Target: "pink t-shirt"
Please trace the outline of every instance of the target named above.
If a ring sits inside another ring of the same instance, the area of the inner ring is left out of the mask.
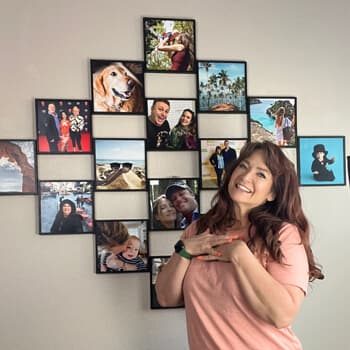
[[[192,259],[184,279],[183,289],[186,313],[189,345],[191,350],[291,350],[302,349],[301,343],[295,335],[290,327],[279,329],[264,321],[254,314],[246,303],[244,295],[237,286],[235,279],[235,272],[231,263],[223,262],[208,262]],[[284,265],[268,260],[263,263],[266,270],[280,283],[298,286],[306,293],[308,284],[308,264],[305,250],[301,242],[299,233],[295,225],[287,224],[280,231],[281,248],[284,255],[284,262],[288,265]],[[184,231],[183,239],[194,234],[196,227],[194,222]],[[247,239],[247,231],[236,231],[243,239]]]

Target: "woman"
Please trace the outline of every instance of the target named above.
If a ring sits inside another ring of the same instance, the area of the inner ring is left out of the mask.
[[[290,327],[300,307],[307,290],[308,282],[325,277],[315,263],[313,254],[310,247],[309,224],[302,210],[297,177],[294,166],[279,147],[270,142],[248,143],[242,148],[238,160],[229,168],[222,185],[213,199],[211,209],[195,223],[188,227],[176,245],[176,252],[158,275],[156,286],[158,300],[162,306],[169,305],[179,305],[185,301],[190,349],[267,349],[271,350],[292,349],[302,349],[301,344]]]
[[[176,229],[177,212],[172,203],[168,200],[164,194],[162,194],[153,201],[153,207],[154,229]]]
[[[217,185],[219,188],[221,184],[223,171],[225,167],[224,159],[221,148],[220,146],[217,146],[214,153],[211,156],[209,160],[210,162],[213,166],[215,170],[217,178]]]
[[[76,208],[75,203],[68,199],[65,199],[61,201],[59,210],[52,225],[50,232],[53,233],[83,233],[82,221],[82,217],[76,213]]]
[[[183,72],[193,70],[194,66],[194,47],[191,38],[189,34],[185,32],[180,34],[175,30],[171,36],[165,36],[165,38],[161,39],[157,47],[158,50],[161,51],[168,52],[168,56],[170,57],[172,64],[170,70],[172,71]]]
[[[172,128],[169,137],[169,142],[168,149],[185,150],[192,150],[197,148],[196,129],[196,119],[194,113],[191,109],[184,109],[179,119],[177,124]]]
[[[70,137],[70,122],[67,116],[66,112],[63,111],[61,114],[60,128],[61,138],[61,152],[67,152],[68,148],[68,144]]]

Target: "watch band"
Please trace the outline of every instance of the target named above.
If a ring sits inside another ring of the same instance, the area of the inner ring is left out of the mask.
[[[184,243],[182,240],[180,240],[175,244],[174,248],[176,253],[177,253],[181,256],[185,258],[191,260],[193,256],[185,250]]]
[[[191,260],[193,256],[189,253],[183,248],[177,253],[181,256],[189,260]]]

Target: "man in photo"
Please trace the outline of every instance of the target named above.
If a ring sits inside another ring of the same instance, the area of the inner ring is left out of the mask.
[[[237,155],[235,149],[231,148],[229,144],[229,140],[224,140],[224,148],[223,148],[221,153],[223,157],[224,161],[224,168],[227,169],[227,168],[231,163],[237,159]]]
[[[169,123],[167,119],[170,108],[170,104],[168,100],[162,99],[154,99],[151,109],[151,113],[147,119],[147,139],[148,149],[152,150],[166,149],[168,145],[168,140],[170,131],[170,127]]]
[[[60,122],[58,116],[56,112],[56,108],[55,104],[49,102],[48,107],[48,114],[45,123],[45,133],[49,147],[51,153],[57,153],[58,151],[58,143],[60,139]]]
[[[179,224],[179,228],[183,229],[187,227],[191,222],[197,220],[199,216],[198,204],[194,193],[190,187],[186,183],[180,182],[169,185],[166,190],[166,197],[171,201],[175,208],[177,212],[183,216]]]

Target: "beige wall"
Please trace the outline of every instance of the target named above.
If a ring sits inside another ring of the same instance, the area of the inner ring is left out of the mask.
[[[350,119],[348,114],[350,53],[348,42],[350,6],[347,1],[289,1],[179,0],[174,3],[156,0],[132,2],[104,0],[88,2],[80,0],[72,1],[33,0],[28,2],[15,0],[1,4],[0,23],[1,70],[0,91],[1,100],[0,138],[35,138],[34,98],[90,98],[89,83],[89,58],[143,60],[142,16],[192,18],[196,19],[198,59],[229,60],[246,60],[248,64],[248,94],[253,95],[292,95],[298,98],[298,135],[349,135]],[[99,275],[94,274],[94,249],[92,236],[59,236],[44,237],[38,235],[38,199],[34,196],[0,196],[1,227],[0,262],[0,348],[6,350],[34,349],[38,350],[149,349],[187,349],[184,310],[149,310],[149,274]],[[303,187],[302,192],[305,209],[313,225],[314,251],[325,269],[326,281],[314,284],[293,327],[307,350],[347,349],[350,342],[349,325],[350,314],[347,301],[350,290],[347,274],[349,267],[349,192],[348,186],[338,187]],[[81,177],[93,176],[91,156],[80,156],[78,165],[75,157],[54,157],[50,160],[42,156],[38,159],[40,179]],[[147,96],[195,97],[195,81],[193,76],[148,75],[145,79]],[[101,195],[97,215],[102,217],[111,211],[117,215],[143,216],[147,211],[147,196],[139,193],[130,199],[119,193],[118,198]],[[120,136],[120,131],[136,137],[145,137],[144,124],[133,118],[131,132],[126,121],[121,119],[119,124],[94,117],[94,136]],[[233,130],[227,136],[242,136],[246,131],[243,117],[229,119],[223,124],[215,123],[209,118],[201,122],[200,133],[202,137],[226,136],[223,130]],[[158,233],[152,236],[152,254],[169,254],[178,234],[164,235]],[[188,169],[189,176],[198,176],[198,160],[185,155],[185,161],[192,164]],[[172,171],[161,169],[162,159],[153,158],[151,171],[161,175]],[[211,194],[206,192],[202,197],[202,209],[207,209]],[[174,165],[183,161],[179,155],[163,161]],[[349,138],[345,147],[349,151]]]

